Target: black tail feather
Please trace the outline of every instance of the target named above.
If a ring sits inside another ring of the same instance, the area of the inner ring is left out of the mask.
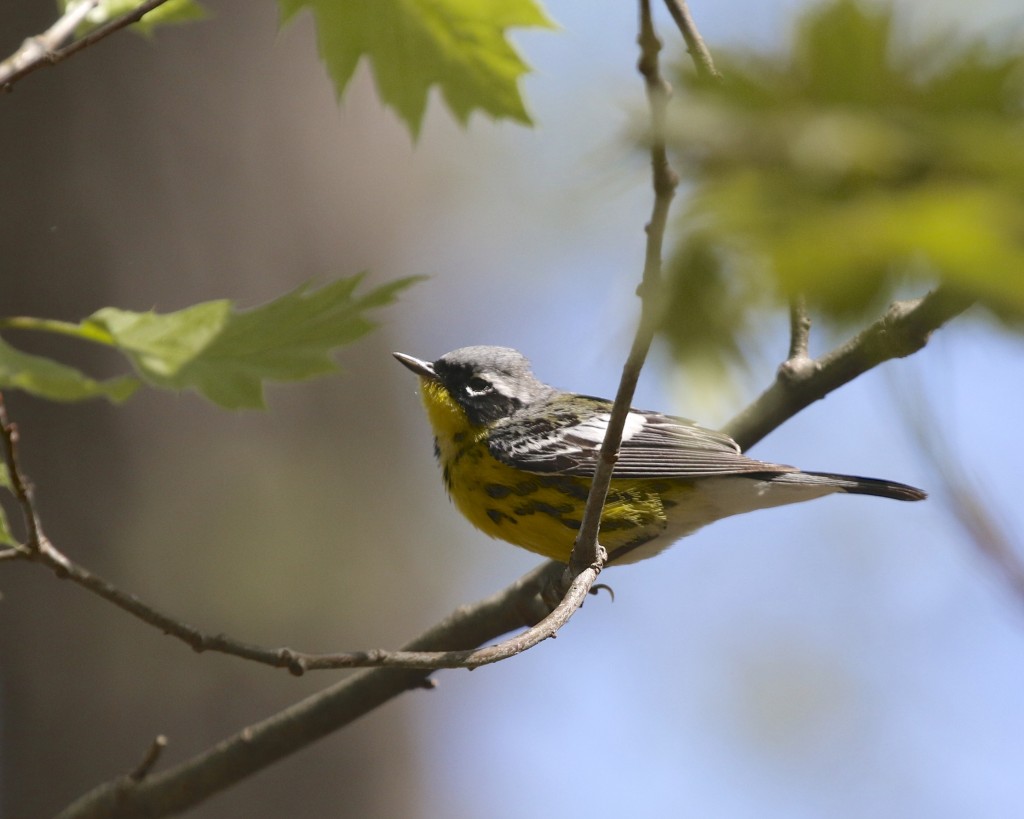
[[[772,478],[773,483],[813,484],[830,486],[847,493],[869,495],[904,501],[917,501],[925,499],[928,495],[923,490],[901,483],[887,480],[821,472],[793,472],[780,474]]]

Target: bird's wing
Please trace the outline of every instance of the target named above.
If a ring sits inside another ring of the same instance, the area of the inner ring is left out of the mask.
[[[734,441],[723,433],[703,428],[688,420],[652,412],[631,410],[626,419],[620,451],[614,474],[617,478],[655,479],[660,478],[697,478],[759,473],[778,474],[797,471],[792,467],[758,461],[744,456]],[[490,452],[500,461],[527,472],[592,477],[595,470],[601,445],[610,417],[611,403],[600,399],[578,396],[569,404],[559,400],[516,414],[492,428],[489,438]]]

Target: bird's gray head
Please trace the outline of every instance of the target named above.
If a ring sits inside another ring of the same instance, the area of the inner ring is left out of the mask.
[[[523,354],[512,348],[493,346],[471,346],[449,352],[431,364],[402,354],[395,354],[399,361],[424,378],[434,378],[442,384],[454,400],[465,410],[470,421],[476,425],[488,424],[509,416],[522,407],[551,393],[554,389],[541,382],[533,375],[529,361]]]

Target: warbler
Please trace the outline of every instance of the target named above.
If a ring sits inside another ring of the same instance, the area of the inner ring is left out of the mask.
[[[482,532],[561,562],[569,561],[613,405],[608,400],[561,391],[536,379],[526,357],[510,347],[474,346],[455,350],[430,363],[402,353],[393,355],[420,378],[421,393],[434,434],[434,448],[447,492],[463,515]],[[609,564],[631,563],[658,553],[678,539],[714,521],[750,511],[804,501],[839,492],[913,501],[925,499],[925,492],[898,482],[798,469],[748,458],[730,436],[663,413],[631,409],[625,422],[620,451],[601,518],[599,541],[607,550]]]

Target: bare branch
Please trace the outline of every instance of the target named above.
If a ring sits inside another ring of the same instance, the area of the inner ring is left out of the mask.
[[[134,9],[98,27],[83,37],[62,48],[58,48],[74,31],[91,10],[98,5],[98,0],[86,0],[80,3],[70,5],[67,12],[46,33],[28,39],[15,53],[0,63],[0,90],[11,91],[14,83],[43,66],[54,65],[104,39],[117,31],[137,22],[147,13],[164,4],[168,0],[146,0]]]
[[[807,406],[881,363],[890,359],[907,356],[921,349],[933,331],[968,308],[972,303],[970,298],[944,287],[939,287],[922,298],[893,303],[885,315],[846,343],[818,359],[809,361],[797,368],[780,367],[774,383],[751,404],[725,426],[724,430],[745,450]]]
[[[691,15],[685,0],[665,0],[666,6],[682,35],[684,39],[699,76],[721,80],[722,76],[715,67],[710,51],[700,34]]]
[[[645,81],[651,120],[651,148],[652,183],[655,195],[651,217],[645,228],[647,236],[644,268],[638,293],[641,297],[641,315],[628,358],[624,366],[599,457],[581,526],[569,564],[570,572],[596,563],[600,517],[607,495],[624,428],[640,373],[652,342],[656,323],[656,311],[662,286],[662,255],[665,231],[670,207],[679,179],[669,165],[664,136],[665,110],[672,90],[661,74],[658,56],[662,46],[653,27],[649,0],[641,0],[639,44],[641,52],[638,68]]]

